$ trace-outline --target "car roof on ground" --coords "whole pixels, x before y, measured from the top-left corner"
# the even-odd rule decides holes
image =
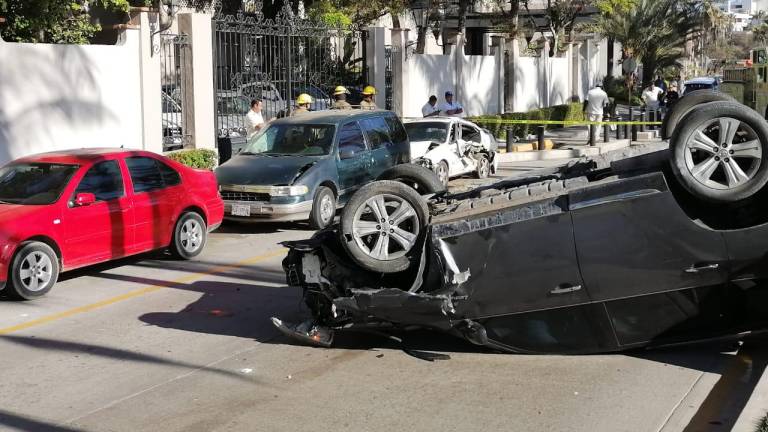
[[[330,110],[315,111],[292,117],[287,117],[276,120],[272,124],[335,124],[352,119],[362,119],[372,117],[379,117],[383,114],[395,114],[390,111],[377,109],[378,110]]]
[[[39,162],[62,163],[83,163],[125,153],[134,153],[141,156],[153,154],[147,151],[136,149],[114,148],[82,148],[74,149],[62,150],[44,153],[34,154],[17,159],[17,161],[24,161],[28,162],[32,161]]]

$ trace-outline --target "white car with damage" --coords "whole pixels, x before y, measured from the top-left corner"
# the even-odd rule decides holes
[[[478,178],[485,178],[497,171],[498,165],[497,155],[498,143],[494,136],[486,130],[469,121],[455,117],[441,117],[437,116],[407,121],[404,124],[409,136],[411,149],[411,162],[422,165],[434,171],[445,186],[450,179],[464,175],[471,174]]]

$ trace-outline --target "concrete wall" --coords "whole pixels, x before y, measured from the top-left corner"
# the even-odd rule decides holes
[[[404,63],[404,71],[402,83],[403,102],[402,115],[406,117],[422,117],[421,108],[427,101],[430,95],[437,95],[439,104],[444,102],[444,93],[449,90],[454,92],[454,100],[464,105],[464,115],[468,116],[501,112],[499,93],[503,91],[503,75],[500,71],[500,54],[485,56],[467,56],[452,47],[449,54],[442,55],[410,53]]]
[[[126,30],[118,46],[93,45],[89,46],[9,43],[0,41],[0,164],[27,154],[66,148],[109,146],[143,148],[145,144],[142,134],[142,89],[140,77],[140,36],[138,30]]]

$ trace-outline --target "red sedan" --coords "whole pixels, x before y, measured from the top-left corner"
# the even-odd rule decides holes
[[[18,159],[0,168],[0,287],[14,297],[22,299],[34,299],[47,293],[56,282],[60,272],[161,248],[168,248],[178,258],[189,259],[199,254],[206,243],[207,233],[220,225],[223,217],[223,203],[218,191],[217,182],[212,172],[190,168],[164,157],[149,152],[119,149],[82,149],[41,154]]]

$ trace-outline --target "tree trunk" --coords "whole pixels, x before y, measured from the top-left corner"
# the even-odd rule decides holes
[[[647,56],[643,58],[643,68],[642,87],[643,89],[649,85],[654,81],[656,69],[657,69],[657,60],[655,56]]]
[[[607,41],[608,52],[607,53],[607,70],[606,77],[613,77],[614,69],[614,54],[615,38],[609,37]]]
[[[461,40],[464,46],[457,48],[462,50],[463,53],[466,54],[466,35],[465,31],[466,25],[466,17],[469,6],[470,0],[459,0],[459,5],[458,28],[458,33],[462,36]]]
[[[418,29],[417,35],[416,54],[424,54],[426,42],[426,37],[428,30],[428,26],[419,26]]]

